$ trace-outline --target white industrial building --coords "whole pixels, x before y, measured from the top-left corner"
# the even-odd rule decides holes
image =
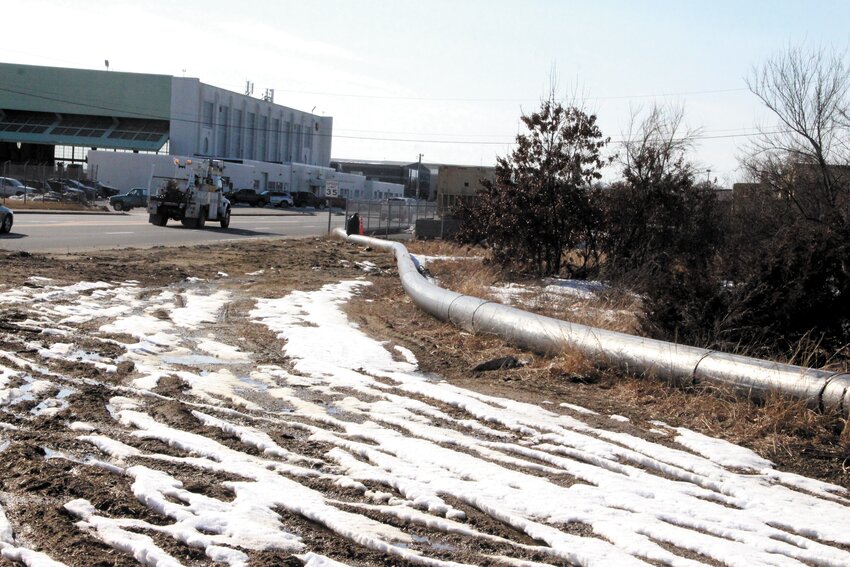
[[[330,167],[333,119],[275,104],[270,90],[261,99],[205,84],[198,79],[160,75],[85,70],[0,63],[0,162],[81,164],[89,177],[122,190],[151,184],[151,172],[166,171],[176,156],[182,159],[212,158],[225,160],[233,188],[254,188],[258,190],[310,191],[321,194],[327,181],[333,179],[339,182],[341,196],[348,198],[377,199],[403,195],[402,185],[368,181],[362,176],[340,173]]]

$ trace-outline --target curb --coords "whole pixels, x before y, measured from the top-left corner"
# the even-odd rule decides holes
[[[48,209],[43,210],[35,209],[12,209],[15,215],[37,214],[60,215],[81,215],[104,216],[129,216],[127,212],[109,211],[64,210]],[[328,210],[320,211],[291,211],[287,210],[281,211],[271,211],[265,212],[261,210],[254,209],[255,212],[247,212],[252,209],[246,209],[246,212],[242,212],[238,209],[231,208],[231,216],[249,217],[256,216],[317,216],[321,214],[326,214]],[[344,212],[333,211],[333,215],[339,215],[344,214]]]
[[[26,214],[46,214],[63,215],[61,214],[70,215],[88,215],[115,216],[124,215],[125,213],[106,211],[89,211],[67,210],[60,210],[50,209],[46,210],[28,209],[12,209],[15,215]]]

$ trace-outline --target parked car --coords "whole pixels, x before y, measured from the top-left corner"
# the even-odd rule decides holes
[[[17,195],[25,195],[23,194],[31,195],[37,193],[37,190],[31,187],[25,185],[16,179],[8,177],[0,177],[0,197],[9,197]]]
[[[110,204],[115,210],[122,211],[128,211],[135,207],[147,207],[148,201],[148,193],[146,188],[136,187],[131,189],[125,194],[113,196],[109,199]]]
[[[0,205],[0,233],[9,233],[12,227],[14,215],[12,210],[4,206]]]
[[[402,197],[389,197],[381,202],[380,218],[383,220],[397,220],[403,222],[412,222],[415,217],[415,205],[417,201],[415,199]]]
[[[119,190],[111,186],[104,184],[100,182],[97,182],[94,187],[96,191],[99,198],[108,198],[119,194],[121,192]]]
[[[269,204],[269,200],[265,195],[265,193],[259,193],[253,189],[246,189],[240,189],[226,195],[231,204],[245,203],[253,207],[255,206],[264,207]]]
[[[323,209],[327,207],[327,200],[323,197],[319,197],[308,191],[298,191],[291,194],[292,195],[294,206],[301,207],[306,207],[308,206]]]
[[[87,200],[95,200],[97,197],[97,190],[93,187],[91,187],[77,180],[69,179],[65,179],[64,183],[67,188],[83,191],[85,195]]]
[[[33,201],[37,201],[58,202],[64,200],[64,194],[54,191],[48,191],[43,193],[32,198]]]
[[[66,182],[70,180],[48,179],[46,183],[48,190],[63,195],[61,200],[84,203],[90,199],[86,191]]]
[[[267,203],[275,207],[282,207],[286,208],[294,206],[293,198],[289,192],[269,191],[265,191],[259,194],[265,199]]]

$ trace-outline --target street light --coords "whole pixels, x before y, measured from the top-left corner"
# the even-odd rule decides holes
[[[416,199],[420,199],[420,184],[421,166],[423,154],[421,152],[418,156],[418,163],[416,181],[416,196],[415,194]]]

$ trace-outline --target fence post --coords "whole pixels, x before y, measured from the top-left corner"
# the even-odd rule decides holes
[[[439,210],[440,214],[440,240],[444,240],[444,222],[446,211],[445,198],[440,204]]]
[[[26,206],[28,196],[27,195],[27,188],[29,187],[28,172],[28,168],[29,160],[27,160],[24,165],[24,203]]]
[[[5,180],[8,176],[8,167],[10,162],[6,161],[3,165],[4,176],[3,174],[4,179],[0,183],[0,192],[2,192],[2,196],[3,202],[5,205],[6,196],[6,192],[5,188],[6,184]]]

